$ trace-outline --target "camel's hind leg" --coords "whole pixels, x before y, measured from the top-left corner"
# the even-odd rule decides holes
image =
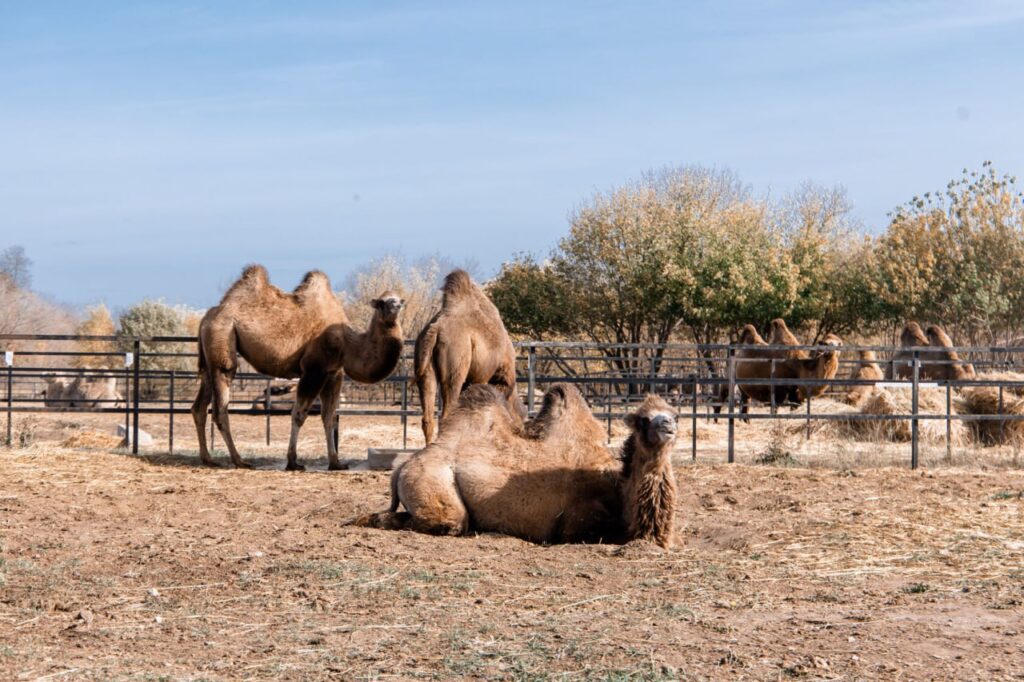
[[[335,439],[335,415],[340,395],[340,391],[343,379],[343,375],[339,373],[327,379],[319,393],[322,411],[321,413],[326,439],[329,463],[328,470],[339,470],[347,468],[341,465],[338,455],[337,443]]]
[[[215,465],[208,448],[206,433],[206,427],[207,411],[213,398],[213,393],[208,373],[204,371],[200,373],[200,384],[197,396],[192,406],[191,411],[197,432],[200,458],[203,464],[210,466]]]
[[[214,369],[213,373],[214,420],[223,438],[232,461],[236,467],[251,469],[252,465],[244,461],[240,456],[234,443],[230,428],[229,414],[228,410],[230,401],[230,387],[234,374],[234,370],[224,371]]]
[[[451,361],[447,363],[445,370],[441,372],[439,377],[442,402],[441,423],[455,409],[469,373],[471,359],[468,352],[464,354],[451,353]]]
[[[421,422],[425,445],[429,445],[435,439],[437,414],[436,406],[437,382],[433,369],[429,367],[427,372],[417,378],[417,386],[420,397],[422,416]]]

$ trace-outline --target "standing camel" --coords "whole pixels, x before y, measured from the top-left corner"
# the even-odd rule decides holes
[[[421,331],[415,342],[414,371],[423,414],[422,425],[426,445],[434,441],[436,432],[435,399],[439,384],[442,402],[441,418],[442,422],[455,407],[464,388],[472,384],[489,384],[497,387],[515,413],[522,417],[525,411],[515,391],[516,376],[515,369],[516,353],[496,307],[464,270],[455,270],[446,276],[442,289],[443,295],[441,309]]]
[[[287,470],[304,470],[297,462],[297,436],[315,399],[319,396],[330,470],[341,469],[334,437],[333,421],[344,374],[361,383],[377,383],[390,375],[400,361],[404,339],[398,316],[405,301],[388,291],[372,302],[375,312],[367,330],[359,333],[351,325],[324,272],[310,271],[291,295],[270,284],[265,268],[250,264],[217,305],[206,312],[199,327],[199,391],[191,410],[197,430],[202,463],[214,465],[207,446],[205,431],[207,409],[213,401],[213,417],[223,437],[235,467],[252,468],[239,455],[232,438],[229,423],[230,385],[242,356],[260,373],[279,378],[300,378],[292,413],[292,423],[287,455]]]

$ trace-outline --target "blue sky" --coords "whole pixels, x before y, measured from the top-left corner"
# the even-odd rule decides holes
[[[38,0],[0,3],[0,247],[21,243],[34,261],[35,289],[76,305],[101,301],[116,307],[149,296],[197,306],[211,306],[246,262],[264,262],[279,285],[290,289],[307,269],[322,268],[339,284],[352,269],[387,252],[475,260],[487,275],[518,250],[544,254],[566,232],[568,211],[591,195],[660,165],[693,163],[732,168],[759,193],[783,194],[806,180],[846,186],[859,218],[877,232],[893,207],[991,158],[999,170],[1024,174],[1024,4],[1013,2],[774,2],[558,3],[120,2]]]

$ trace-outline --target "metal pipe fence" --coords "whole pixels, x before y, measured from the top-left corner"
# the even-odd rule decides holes
[[[806,420],[809,439],[812,421],[908,421],[911,425],[909,466],[920,465],[920,424],[927,420],[945,420],[947,455],[952,449],[951,423],[999,420],[1000,424],[1024,420],[1024,414],[1004,411],[1006,401],[1024,395],[1024,376],[986,378],[986,373],[1024,372],[1024,347],[957,347],[958,361],[938,358],[934,347],[842,346],[837,377],[829,379],[779,377],[776,369],[782,358],[744,358],[743,351],[805,351],[809,354],[836,349],[830,346],[753,346],[737,344],[609,344],[529,341],[516,343],[518,384],[529,416],[535,415],[540,405],[540,390],[559,381],[579,387],[599,420],[606,421],[610,440],[614,420],[622,417],[649,392],[663,396],[691,423],[690,456],[698,455],[697,421],[724,419],[727,425],[727,462],[735,462],[736,420]],[[0,346],[16,349],[4,353],[6,444],[11,446],[14,413],[77,412],[123,414],[126,439],[133,453],[138,453],[141,416],[168,416],[168,447],[174,452],[174,415],[188,414],[197,389],[197,360],[192,337],[112,337],[61,335],[0,335]],[[401,420],[403,449],[408,445],[408,419],[423,414],[410,395],[412,341],[408,343],[396,372],[381,383],[368,386],[346,381],[336,416],[381,416]],[[877,385],[909,389],[911,401],[909,412],[890,414],[815,412],[812,390],[826,387],[825,396],[841,395],[854,387]],[[264,417],[266,444],[271,443],[270,417],[290,415],[288,406],[276,406],[271,393],[277,380],[250,370],[236,373],[229,413]],[[958,414],[952,408],[953,392],[973,387],[989,387],[998,390],[998,408],[994,414]],[[877,362],[891,377],[881,382],[849,378],[850,369],[861,361],[849,357],[862,349],[889,356]],[[77,380],[80,386],[102,380],[115,387],[115,395],[75,397],[47,395],[52,387]],[[971,362],[978,371],[978,377],[955,380],[926,380],[921,371]],[[744,392],[764,388],[771,394],[768,413],[738,411]],[[945,389],[945,408],[941,413],[921,412],[920,395],[923,388]],[[781,391],[806,390],[805,410],[779,411],[789,402],[776,400]],[[738,367],[770,362],[768,377],[755,378],[738,374]],[[108,350],[81,350],[85,345],[108,344]]]

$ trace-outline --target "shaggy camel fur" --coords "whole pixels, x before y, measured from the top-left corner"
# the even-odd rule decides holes
[[[504,396],[496,387],[476,385],[467,388],[436,441],[420,451],[394,472],[391,481],[392,501],[390,510],[358,517],[351,524],[390,529],[409,528],[421,532],[445,535],[462,535],[475,531],[499,532],[543,543],[578,542],[618,542],[647,537],[664,546],[671,544],[675,486],[669,455],[676,435],[675,413],[662,399],[650,396],[629,420],[632,432],[620,458],[614,457],[604,445],[605,433],[576,387],[557,383],[546,394],[539,414],[521,429],[508,409]]]
[[[420,332],[415,342],[414,371],[423,413],[422,424],[426,444],[432,443],[436,434],[435,402],[437,388],[440,384],[442,404],[441,417],[442,423],[458,403],[460,392],[469,384],[489,384],[498,387],[520,418],[526,413],[515,391],[515,351],[497,309],[486,295],[463,270],[455,270],[446,276],[442,289],[443,296],[441,309]]]
[[[199,391],[192,408],[203,464],[212,465],[205,434],[207,408],[213,401],[213,416],[236,467],[251,468],[239,455],[231,436],[228,411],[231,383],[242,356],[260,373],[279,378],[299,378],[287,456],[287,470],[304,470],[297,462],[297,438],[315,399],[319,396],[330,469],[341,469],[334,437],[333,420],[344,375],[362,383],[376,383],[386,378],[397,366],[403,347],[403,333],[397,318],[405,301],[388,291],[372,302],[375,312],[366,332],[353,329],[324,272],[310,271],[291,295],[272,285],[263,266],[250,265],[226,293],[221,302],[206,313],[199,327]]]
[[[921,363],[919,373],[919,380],[940,381],[961,380],[975,377],[974,367],[968,363],[963,363],[955,351],[947,350],[953,346],[952,341],[940,327],[933,325],[929,327],[927,337],[917,322],[912,321],[907,323],[901,334],[900,343],[902,348],[919,347],[936,347],[935,351],[926,350],[918,351]],[[910,380],[913,376],[912,362],[915,351],[901,350],[894,353],[887,368],[886,377],[891,380],[895,371],[895,377],[904,380]]]
[[[884,380],[884,373],[878,364],[874,351],[868,350],[860,350],[858,363],[850,373],[849,379],[856,380],[877,382]],[[859,385],[849,386],[844,400],[851,405],[858,405],[866,399],[874,390],[874,385],[863,384]]]

